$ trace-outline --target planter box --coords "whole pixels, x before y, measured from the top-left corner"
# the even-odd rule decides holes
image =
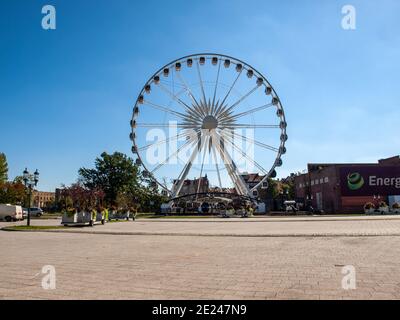
[[[378,212],[380,212],[382,214],[389,214],[389,211],[390,213],[389,207],[379,207]]]
[[[110,210],[108,216],[109,220],[112,220],[117,218],[117,213],[113,211]]]
[[[375,213],[375,209],[373,208],[369,209],[364,209],[365,214],[374,214]]]
[[[96,220],[94,221],[98,222],[102,221],[104,218],[103,214],[101,213],[97,213],[96,216]]]
[[[64,213],[62,217],[62,224],[85,224],[90,222],[91,220],[91,214],[87,212],[80,212],[72,215],[67,215],[69,214]]]
[[[70,214],[64,213],[62,217],[62,224],[75,223],[79,222],[78,221],[78,213]]]
[[[119,213],[117,212],[109,212],[109,220],[113,220],[111,219],[118,220],[125,220],[129,218],[130,216],[130,212]]]
[[[119,219],[126,220],[128,217],[129,219],[129,212],[125,212],[123,213],[119,213],[118,216]]]
[[[235,213],[235,211],[233,210],[226,210],[225,212],[226,216],[230,217],[234,217]]]
[[[88,212],[81,212],[79,213],[78,214],[78,221],[76,222],[81,223],[89,223],[91,219],[91,214]]]

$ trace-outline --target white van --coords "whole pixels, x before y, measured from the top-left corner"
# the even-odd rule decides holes
[[[23,211],[21,206],[15,205],[4,204],[0,204],[0,220],[4,220],[8,222],[12,221],[23,220]]]

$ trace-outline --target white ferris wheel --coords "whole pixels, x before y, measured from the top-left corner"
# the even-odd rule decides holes
[[[206,53],[187,56],[168,63],[153,74],[140,92],[133,109],[130,138],[133,144],[132,151],[136,156],[136,164],[143,166],[144,174],[161,187],[164,192],[172,199],[180,195],[188,178],[197,178],[198,184],[194,191],[198,193],[201,189],[201,178],[207,175],[210,185],[218,191],[233,187],[238,195],[255,198],[260,187],[266,186],[268,177],[276,177],[276,168],[282,166],[282,155],[286,153],[285,142],[287,141],[285,113],[278,95],[268,80],[259,71],[239,59],[219,54]],[[258,174],[259,179],[251,184],[243,178],[251,172]]]

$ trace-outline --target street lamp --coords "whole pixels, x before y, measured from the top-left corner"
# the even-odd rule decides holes
[[[280,201],[280,210],[284,211],[284,191],[282,190],[279,191]]]
[[[307,206],[307,211],[311,211],[312,206],[313,196],[312,194],[308,194],[306,197],[307,201],[306,208]]]
[[[23,172],[23,180],[26,188],[27,186],[29,193],[28,216],[27,217],[27,226],[30,226],[30,211],[31,201],[32,191],[35,186],[37,186],[37,185],[39,181],[39,173],[37,169],[36,170],[32,176],[27,169],[26,167],[25,170]]]

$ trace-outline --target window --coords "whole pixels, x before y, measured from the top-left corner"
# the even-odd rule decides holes
[[[322,177],[320,180],[320,184],[323,184],[324,183],[324,179]]]
[[[315,185],[314,184],[314,180],[311,181],[311,186]]]
[[[324,182],[327,183],[329,182],[329,178],[327,177],[325,177]]]
[[[319,180],[317,179],[315,179],[315,185],[318,185],[319,184]]]

